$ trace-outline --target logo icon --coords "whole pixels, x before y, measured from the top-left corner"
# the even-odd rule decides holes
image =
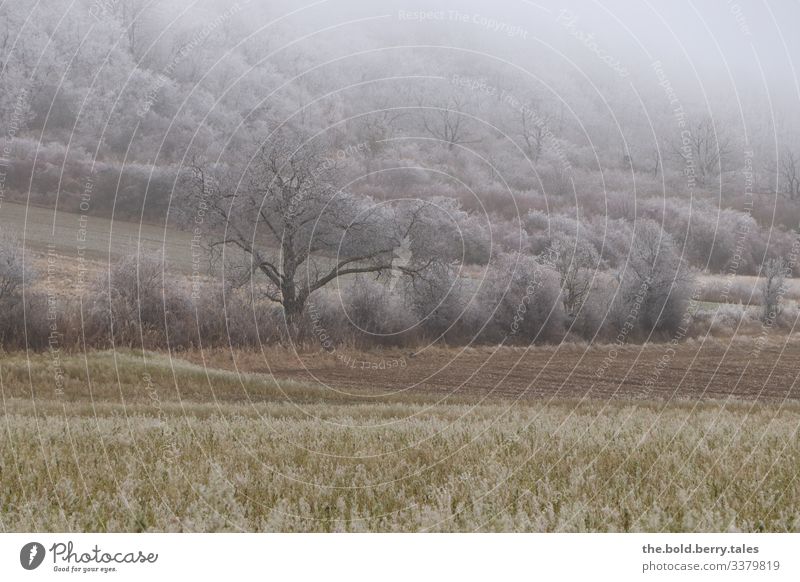
[[[23,568],[27,570],[33,570],[40,566],[45,557],[45,549],[43,545],[37,542],[30,542],[23,546],[20,552],[20,562]]]

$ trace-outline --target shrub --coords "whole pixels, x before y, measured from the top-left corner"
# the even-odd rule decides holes
[[[683,320],[693,278],[683,259],[679,256],[673,240],[655,221],[645,219],[637,223],[629,260],[618,275],[619,284],[611,311],[611,320],[618,333],[624,331],[627,338],[640,337],[650,337],[654,334],[673,334]]]
[[[276,343],[285,338],[283,319],[279,306],[266,300],[259,301],[250,288],[239,287],[231,285],[224,286],[211,283],[203,288],[194,298],[192,312],[189,317],[194,325],[196,321],[197,344],[209,347],[217,346],[248,347]]]
[[[565,317],[562,304],[558,274],[550,267],[529,256],[508,254],[501,256],[491,268],[479,297],[485,327],[480,339],[493,343],[540,343],[557,341],[563,337]]]
[[[422,334],[429,340],[463,344],[471,342],[475,332],[465,315],[470,300],[469,281],[459,277],[456,269],[451,265],[438,265],[418,277],[410,281],[406,288],[407,299]]]
[[[404,304],[402,294],[394,291],[394,288],[371,277],[360,276],[353,281],[342,291],[341,298],[337,298],[343,309],[344,321],[339,320],[345,327],[339,331],[339,336],[347,335],[352,343],[361,347],[373,345],[401,345],[409,340],[409,333],[402,333],[406,330],[411,330],[416,322],[414,316]]]
[[[26,346],[26,331],[25,327],[26,313],[42,315],[46,313],[46,306],[42,299],[30,290],[23,291],[23,285],[31,286],[35,275],[29,264],[23,258],[22,248],[16,238],[5,234],[0,236],[0,344],[4,347],[14,347],[21,348]],[[26,299],[28,304],[31,309],[26,309]]]
[[[173,347],[184,347],[196,341],[195,319],[187,292],[165,273],[163,258],[149,255],[140,252],[136,255],[123,257],[110,265],[108,273],[96,280],[91,292],[97,297],[90,310],[91,336],[95,342],[102,342],[104,337],[118,345],[133,346],[138,345],[144,348]]]
[[[762,301],[757,284],[751,281],[745,280],[735,277],[729,277],[718,277],[705,280],[699,300],[707,302],[720,303],[728,303],[748,305],[760,305]]]

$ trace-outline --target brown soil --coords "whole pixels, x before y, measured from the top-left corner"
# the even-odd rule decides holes
[[[668,344],[640,346],[576,346],[517,348],[431,348],[416,354],[406,351],[384,351],[364,352],[341,350],[331,353],[270,349],[263,352],[217,351],[179,355],[210,367],[271,374],[276,377],[323,384],[340,391],[357,394],[402,394],[425,393],[479,400],[483,398],[572,399],[722,399],[771,401],[800,400],[800,388],[796,383],[800,367],[800,342],[780,335],[760,345],[755,338],[743,338],[728,342],[723,340],[692,341],[678,345],[673,352]]]

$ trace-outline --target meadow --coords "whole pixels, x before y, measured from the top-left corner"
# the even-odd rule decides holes
[[[131,255],[141,251],[145,253],[164,252],[170,268],[185,274],[192,272],[191,234],[175,229],[166,229],[162,226],[90,216],[4,201],[0,215],[0,227],[8,234],[25,241],[26,247],[35,253],[42,254],[49,252],[57,253],[60,260],[78,257],[79,248],[87,260],[107,262],[110,257]]]
[[[480,403],[419,393],[387,394],[343,391],[255,374],[210,369],[162,355],[137,352],[97,352],[85,354],[4,355],[0,361],[2,406],[0,450],[0,531],[796,531],[800,530],[800,406],[796,402],[768,403],[733,401],[518,400],[482,399]]]

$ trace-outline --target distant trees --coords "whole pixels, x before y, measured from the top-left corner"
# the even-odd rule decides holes
[[[546,147],[548,139],[553,140],[554,136],[552,126],[555,116],[541,108],[541,100],[531,96],[516,114],[519,123],[517,132],[525,145],[525,150],[530,160],[534,163],[538,162]]]
[[[457,94],[451,94],[445,101],[432,104],[420,99],[419,104],[422,109],[421,118],[422,127],[428,135],[444,143],[449,151],[456,146],[476,143],[480,141],[474,137],[469,128],[468,105],[470,100]]]
[[[664,83],[636,96],[587,79],[534,52],[520,57],[531,65],[531,75],[471,52],[395,46],[404,54],[387,69],[389,51],[368,50],[387,31],[405,38],[409,29],[353,24],[351,36],[316,35],[294,43],[298,29],[283,18],[262,29],[280,10],[272,3],[233,4],[209,0],[199,9],[189,0],[155,3],[144,0],[80,0],[65,10],[54,0],[35,3],[7,2],[0,6],[0,118],[6,120],[2,196],[46,206],[57,198],[59,209],[148,221],[202,216],[203,242],[226,259],[225,284],[200,301],[206,308],[224,300],[236,316],[203,319],[205,337],[221,338],[227,325],[242,331],[237,341],[253,343],[260,333],[242,322],[255,310],[266,327],[284,316],[292,330],[302,326],[310,299],[320,305],[359,279],[347,308],[375,330],[394,329],[416,317],[420,335],[458,341],[476,334],[480,341],[499,341],[517,314],[515,339],[557,337],[561,325],[583,335],[636,307],[638,329],[668,329],[682,307],[690,277],[687,264],[715,273],[760,274],[762,258],[784,256],[794,241],[800,191],[800,155],[794,139],[800,119],[792,113],[778,122],[781,144],[778,159],[769,156],[771,123],[753,102],[726,116],[724,103],[701,113],[684,93],[686,118],[670,105],[662,108]],[[188,304],[152,263],[128,260],[113,269],[106,307],[117,322],[139,317],[141,323],[113,330],[128,340],[178,327]],[[0,299],[18,306],[7,313],[21,313],[20,262],[7,250],[0,254]],[[725,173],[736,160],[736,116],[747,117],[749,153],[742,172]],[[770,186],[785,200],[755,205],[764,171],[749,171],[755,160],[770,159]],[[516,312],[532,276],[546,282],[524,316]],[[176,201],[172,196],[177,176],[186,177],[190,196]],[[499,320],[480,332],[473,324],[496,307]],[[553,309],[558,323],[537,336],[544,312]],[[501,283],[481,286],[474,282],[484,266]],[[270,132],[280,118],[302,129]],[[662,146],[673,138],[676,163],[670,164]],[[193,162],[184,176],[185,159],[218,159],[218,163]],[[699,185],[697,196],[687,197],[687,178]],[[740,188],[741,177],[754,179],[753,191]],[[722,171],[719,195],[707,195]],[[252,282],[252,297],[242,297]]]
[[[713,118],[706,116],[689,124],[688,128],[683,131],[673,145],[673,149],[678,159],[682,161],[688,173],[692,167],[698,183],[703,186],[710,179],[717,177],[725,169],[729,156],[733,153],[732,141],[723,128],[714,124]]]
[[[779,161],[779,187],[778,191],[787,199],[794,202],[800,200],[800,158],[791,149],[786,149],[781,155]]]

